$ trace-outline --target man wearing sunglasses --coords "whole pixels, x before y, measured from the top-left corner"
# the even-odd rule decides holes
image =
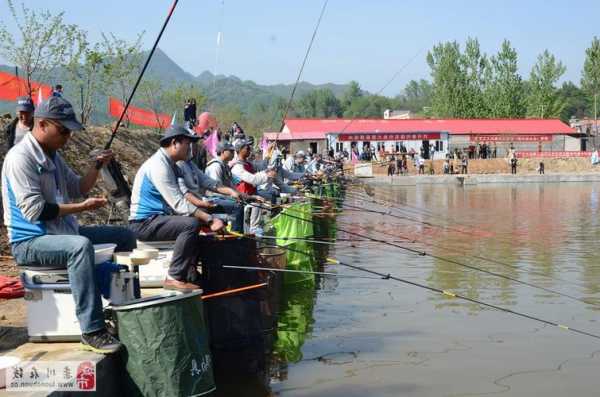
[[[61,97],[52,96],[35,108],[33,130],[9,151],[2,166],[2,192],[5,224],[8,230],[12,252],[18,265],[34,267],[67,267],[71,288],[82,333],[82,344],[85,349],[104,354],[116,352],[122,345],[106,331],[99,288],[96,282],[93,244],[106,243],[117,243],[117,251],[129,251],[135,248],[135,236],[127,228],[111,226],[80,227],[74,214],[94,210],[107,204],[107,199],[98,197],[85,198],[95,184],[99,173],[95,166],[96,160],[106,165],[113,156],[111,151],[102,151],[91,163],[85,176],[78,176],[65,162],[57,151],[65,146],[74,131],[84,130],[83,126],[77,121],[71,104]]]

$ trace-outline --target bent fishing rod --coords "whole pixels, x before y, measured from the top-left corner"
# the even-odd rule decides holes
[[[455,298],[510,314],[555,327],[581,335],[590,337],[600,340],[600,335],[575,328],[552,321],[544,319],[540,317],[517,311],[493,304],[477,299],[458,294],[448,290],[444,290],[427,285],[388,274],[369,269],[361,266],[353,265],[343,262],[333,258],[326,258],[325,262],[331,264],[344,266],[356,270],[372,274],[378,276],[383,280],[391,280],[423,289],[443,295],[450,298]],[[301,254],[308,256],[313,256],[312,253],[294,249],[288,247],[282,246],[282,248]],[[237,233],[233,235],[255,239],[255,237]]]
[[[380,239],[362,235],[345,229],[337,228],[338,231],[358,237],[365,238],[372,241],[397,248],[421,256],[425,256],[479,272],[507,280],[536,289],[590,305],[595,306],[600,306],[600,304],[591,301],[537,285],[508,276],[471,265],[462,263],[458,261],[444,257],[421,250],[404,246],[399,244]],[[279,214],[284,214],[284,215],[294,219],[314,224],[317,222],[290,214],[289,211],[283,211]],[[250,205],[265,209],[265,208],[251,203]]]

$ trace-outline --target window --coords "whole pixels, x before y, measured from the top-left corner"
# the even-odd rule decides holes
[[[442,141],[436,141],[435,146],[435,150],[438,151],[443,151],[444,149],[444,142]]]

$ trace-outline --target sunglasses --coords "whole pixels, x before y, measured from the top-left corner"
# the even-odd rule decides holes
[[[71,134],[71,130],[65,127],[61,124],[57,122],[52,121],[47,119],[46,121],[50,124],[54,125],[58,130],[61,135],[69,135]]]

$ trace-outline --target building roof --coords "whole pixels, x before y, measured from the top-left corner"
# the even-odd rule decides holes
[[[325,139],[328,133],[343,133],[347,134],[360,133],[396,133],[431,132],[446,132],[452,135],[514,135],[525,134],[529,135],[542,134],[548,135],[565,134],[573,134],[577,132],[559,119],[286,119],[284,128],[277,138],[279,140],[306,140]],[[265,133],[266,139],[275,139],[276,133]]]

